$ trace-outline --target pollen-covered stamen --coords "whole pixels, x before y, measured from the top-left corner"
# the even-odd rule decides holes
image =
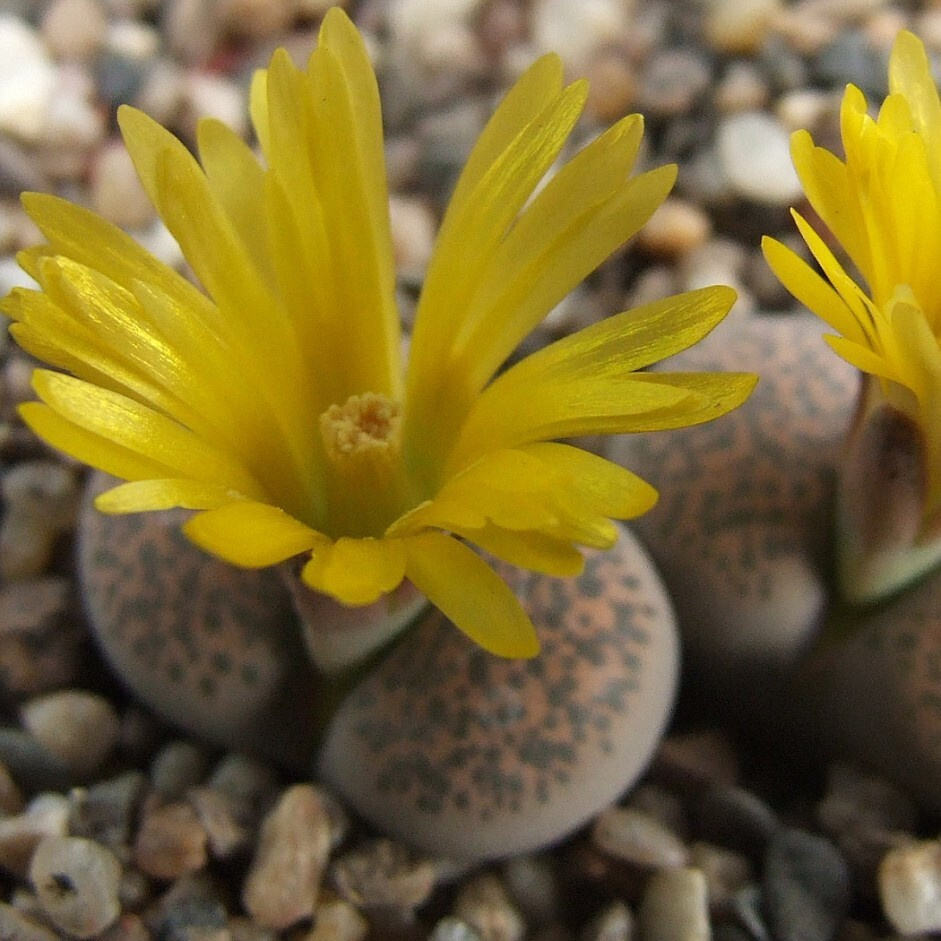
[[[399,404],[382,395],[373,393],[352,396],[342,405],[331,405],[320,417],[321,429],[327,456],[335,462],[356,454],[379,450],[399,450],[401,420]]]
[[[404,472],[400,458],[401,426],[401,411],[399,403],[381,394],[369,392],[352,396],[342,405],[331,405],[320,417],[320,425],[327,462],[328,514],[327,533],[332,536],[381,536],[387,526],[404,511]]]

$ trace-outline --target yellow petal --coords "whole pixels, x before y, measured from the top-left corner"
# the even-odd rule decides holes
[[[406,575],[425,596],[474,642],[491,653],[508,658],[529,658],[538,654],[539,642],[532,624],[514,593],[477,554],[451,537],[438,533],[428,532],[402,540],[407,554]]]
[[[232,501],[235,495],[216,485],[185,479],[169,479],[165,478],[136,481],[121,484],[106,491],[95,498],[95,507],[102,513],[116,514],[164,510],[174,508],[197,510],[211,509]]]
[[[276,507],[256,502],[239,501],[201,512],[187,521],[183,528],[187,537],[203,549],[235,565],[251,568],[259,568],[276,564],[311,549],[325,541],[323,536]]]
[[[357,539],[342,537],[335,542],[316,547],[311,558],[302,569],[302,579],[311,587],[335,598],[344,604],[355,605],[370,604],[399,585],[405,575],[406,553],[400,539]]]
[[[630,370],[641,369],[697,342],[725,316],[736,296],[731,289],[717,287],[691,292],[616,315],[541,349],[500,375],[474,402],[448,464],[451,474],[486,452],[552,438],[594,433],[613,433],[638,430],[643,415],[663,416],[671,422],[688,407],[693,413],[706,403],[690,400],[686,391],[636,383]],[[739,379],[724,377],[729,408],[741,402]]]
[[[175,472],[149,476],[180,476],[219,484],[247,496],[260,493],[260,487],[250,473],[229,455],[216,449],[174,421],[122,395],[93,386],[79,379],[44,370],[37,370],[33,376],[33,386],[40,399],[69,421]]]

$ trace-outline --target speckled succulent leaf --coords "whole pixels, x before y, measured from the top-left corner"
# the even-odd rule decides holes
[[[199,123],[196,155],[149,117],[127,106],[118,113],[121,130],[143,186],[199,281],[196,287],[94,214],[54,197],[30,194],[23,201],[47,242],[19,256],[39,290],[16,289],[2,304],[19,343],[54,369],[36,371],[37,401],[23,405],[22,418],[48,442],[124,481],[96,498],[99,510],[124,513],[180,507],[195,511],[183,528],[190,540],[233,565],[260,568],[307,555],[298,567],[305,585],[351,606],[369,605],[408,579],[477,643],[502,656],[532,656],[539,643],[518,599],[467,542],[511,563],[554,575],[577,575],[583,561],[577,547],[611,547],[618,535],[612,521],[640,515],[657,500],[653,488],[624,469],[551,438],[676,427],[715,418],[744,401],[756,379],[745,374],[649,374],[635,372],[695,343],[725,316],[735,296],[728,288],[707,288],[623,313],[553,344],[495,377],[521,340],[578,284],[643,225],[673,186],[675,166],[632,175],[644,129],[640,116],[628,115],[561,165],[559,159],[586,103],[587,83],[564,84],[561,62],[551,54],[536,61],[505,96],[470,155],[443,221],[417,309],[407,371],[403,368],[378,87],[363,39],[345,14],[335,7],[324,17],[317,47],[303,70],[281,49],[250,85],[250,111],[264,158],[217,120]]]
[[[928,546],[937,536],[941,497],[941,301],[937,264],[941,253],[941,103],[922,42],[912,33],[901,32],[894,43],[889,64],[889,94],[873,119],[862,91],[849,85],[840,111],[845,160],[815,145],[807,132],[797,132],[792,139],[792,156],[809,202],[861,276],[859,285],[811,224],[795,211],[794,219],[822,275],[775,239],[763,240],[766,260],[784,285],[840,335],[826,338],[836,353],[871,376],[867,404],[851,434],[857,438],[871,434],[867,426],[883,406],[897,413],[914,427],[918,455],[892,453],[902,439],[888,435],[875,436],[864,448],[850,447],[842,474],[840,526],[863,526],[865,518],[879,518],[894,537],[872,541],[861,532],[840,533],[843,592],[853,600],[870,600],[897,589],[936,564],[941,554]],[[898,481],[898,493],[852,484],[867,476],[852,460],[887,466],[895,462],[919,468]],[[851,500],[864,500],[865,506],[847,506]],[[909,525],[913,512],[919,525]]]

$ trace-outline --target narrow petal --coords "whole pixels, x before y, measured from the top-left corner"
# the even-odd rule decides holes
[[[186,479],[173,479],[163,478],[128,482],[112,488],[95,498],[95,508],[104,513],[117,514],[164,510],[175,508],[194,510],[212,509],[230,502],[237,496],[217,485]]]
[[[472,640],[490,653],[509,658],[527,658],[535,656],[539,650],[539,644],[534,627],[513,592],[477,554],[453,538],[443,534],[430,532],[411,537],[403,541],[406,551],[406,575],[424,595]]]
[[[312,588],[327,594],[348,605],[363,605],[373,603],[382,595],[396,588],[405,576],[406,552],[400,539],[355,539],[343,537],[335,542],[318,546],[302,571],[302,580]]]
[[[186,522],[183,528],[188,538],[205,550],[235,565],[250,568],[261,568],[279,563],[324,543],[325,537],[292,517],[277,507],[252,501],[231,502],[231,503],[199,513]]]

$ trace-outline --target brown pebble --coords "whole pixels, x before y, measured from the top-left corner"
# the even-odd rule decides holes
[[[65,577],[47,576],[12,583],[0,588],[0,674],[4,691],[14,697],[34,695],[66,685],[75,678],[80,666],[80,648],[84,636],[73,616],[74,606],[70,584]]]
[[[711,223],[704,211],[694,204],[677,197],[668,197],[657,209],[639,233],[638,244],[646,251],[658,257],[674,258],[702,245],[711,234]]]
[[[428,860],[414,857],[403,844],[388,839],[377,839],[340,856],[330,867],[332,880],[341,896],[356,905],[366,908],[389,908],[408,910],[415,908],[427,900],[435,886],[436,872],[434,865]]]
[[[145,808],[134,847],[134,858],[138,867],[147,874],[157,879],[170,880],[202,869],[208,861],[206,832],[194,808],[187,804],[172,803],[162,806]]]
[[[282,930],[314,914],[323,872],[330,850],[330,824],[318,792],[312,786],[299,784],[288,788],[262,822],[255,855],[242,889],[242,901],[249,914],[262,926]]]
[[[476,877],[464,885],[457,896],[454,907],[454,915],[474,928],[484,941],[521,941],[527,930],[526,924],[520,912],[511,901],[501,880],[495,874],[487,873]]]
[[[305,937],[303,941],[364,941],[369,932],[369,922],[357,908],[342,898],[332,897],[319,899],[313,930]]]
[[[239,821],[239,804],[223,792],[206,787],[194,787],[187,792],[186,799],[193,807],[206,832],[210,856],[216,859],[227,859],[237,854],[249,846],[251,831]]]
[[[57,58],[81,61],[90,60],[104,45],[108,23],[105,10],[100,0],[54,0],[46,8],[41,20],[41,35],[48,49]]]

